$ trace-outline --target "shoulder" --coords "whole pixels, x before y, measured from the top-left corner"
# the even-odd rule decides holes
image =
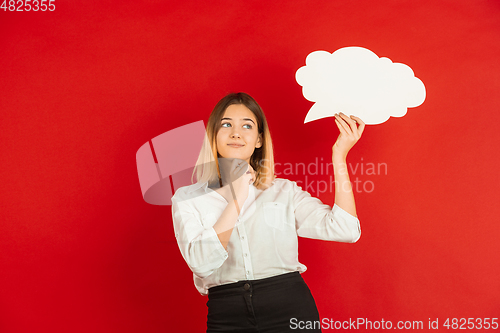
[[[275,188],[276,190],[285,191],[289,191],[294,189],[297,185],[297,183],[288,179],[284,178],[280,178],[276,177],[273,182],[272,184],[272,188]]]
[[[290,184],[292,181],[289,180],[284,178],[280,178],[276,177],[273,182],[273,184],[281,186],[283,185]]]
[[[180,187],[177,189],[172,197],[172,199],[183,200],[191,198],[197,196],[199,191],[203,190],[205,183],[196,183],[189,185]]]

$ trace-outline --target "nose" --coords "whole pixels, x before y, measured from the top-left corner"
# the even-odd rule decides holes
[[[233,138],[240,138],[240,137],[239,133],[235,130],[233,128],[233,130],[230,135],[232,139]]]

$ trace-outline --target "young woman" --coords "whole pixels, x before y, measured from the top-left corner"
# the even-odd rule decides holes
[[[335,181],[335,202],[333,207],[325,204],[297,186],[296,182],[274,177],[273,149],[270,132],[263,111],[254,99],[245,93],[228,94],[217,103],[208,120],[206,140],[194,172],[197,182],[192,185],[179,188],[172,198],[172,210],[175,234],[182,256],[194,274],[194,283],[201,295],[208,295],[207,332],[296,332],[299,323],[316,322],[316,328],[307,332],[321,332],[318,310],[310,291],[300,275],[307,267],[298,261],[298,236],[326,240],[355,243],[360,237],[360,227],[346,163],[347,153],[360,138],[365,124],[357,117],[340,114],[334,117],[341,134],[331,149]]]

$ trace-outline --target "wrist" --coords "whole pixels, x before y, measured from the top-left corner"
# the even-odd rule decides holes
[[[332,161],[340,161],[344,160],[345,161],[347,156],[347,152],[343,152],[333,149],[332,156]]]

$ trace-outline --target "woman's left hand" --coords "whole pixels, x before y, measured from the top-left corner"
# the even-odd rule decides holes
[[[339,158],[345,159],[349,151],[360,138],[362,134],[365,127],[365,123],[359,118],[355,116],[349,117],[341,112],[340,114],[335,114],[335,121],[340,131],[340,133],[335,143],[332,148],[332,159]],[[359,127],[355,124],[358,123]]]

